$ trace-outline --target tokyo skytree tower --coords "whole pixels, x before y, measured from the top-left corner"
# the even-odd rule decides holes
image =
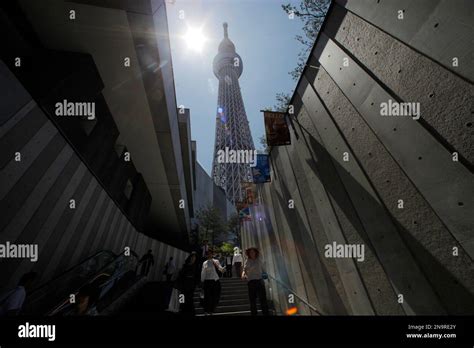
[[[233,150],[237,151],[244,150],[252,151],[255,149],[248,122],[238,80],[242,73],[243,69],[242,59],[236,52],[235,46],[228,36],[228,25],[224,22],[224,38],[219,45],[218,52],[213,61],[213,69],[215,76],[219,79],[218,102],[216,120],[214,155],[212,176],[215,184],[221,187],[225,190],[227,198],[234,204],[238,201],[242,201],[244,197],[244,193],[241,187],[241,182],[252,182],[250,163],[228,163],[236,161],[222,161],[218,160],[218,156],[219,150],[225,151]]]

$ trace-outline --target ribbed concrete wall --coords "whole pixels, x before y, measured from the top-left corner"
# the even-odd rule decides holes
[[[295,110],[294,127],[291,131],[292,146],[271,148],[272,182],[259,188],[262,204],[253,208],[253,220],[244,224],[244,246],[256,245],[261,248],[271,273],[326,314],[400,315],[425,314],[474,314],[474,270],[472,257],[474,253],[474,183],[472,164],[474,153],[472,119],[474,107],[472,48],[474,3],[470,1],[383,1],[341,1],[333,3],[300,81],[292,100]],[[380,116],[380,104],[389,100],[400,102],[419,102],[422,118]],[[335,241],[339,244],[364,244],[365,259],[362,263],[350,258],[325,258],[324,246]],[[272,293],[282,310],[287,309],[287,299],[273,290],[282,288],[271,282]],[[453,152],[458,154],[459,161],[453,161]],[[294,200],[294,209],[289,208],[289,200]],[[454,57],[460,63],[453,67]]]
[[[150,248],[155,256],[155,265],[151,279],[159,279],[165,263],[169,256],[174,256],[177,264],[181,264],[186,256],[185,252],[150,238],[138,232],[57,129],[5,65],[0,60],[0,85],[2,92],[0,99],[1,120],[0,129],[1,159],[0,188],[0,243],[38,244],[39,257],[37,262],[19,259],[0,259],[0,273],[2,277],[2,286],[9,287],[15,285],[21,275],[30,270],[36,270],[41,277],[40,282],[47,280],[76,264],[81,260],[101,250],[111,250],[119,254],[126,245],[141,256]],[[76,209],[69,209],[69,199],[76,199]],[[21,152],[21,161],[16,162],[13,155],[17,152]]]

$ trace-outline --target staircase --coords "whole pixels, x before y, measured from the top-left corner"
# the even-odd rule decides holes
[[[242,280],[239,278],[220,278],[221,286],[221,295],[219,303],[214,314],[214,315],[229,316],[236,316],[251,315],[248,294],[247,282]],[[196,316],[204,316],[204,310],[200,303],[199,290],[197,290],[194,295],[194,304],[196,311]],[[258,314],[261,314],[260,306],[257,301],[257,306]]]

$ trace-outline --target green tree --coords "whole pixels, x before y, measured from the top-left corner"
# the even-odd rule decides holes
[[[227,224],[228,226],[228,230],[232,232],[233,232],[238,229],[239,229],[240,225],[240,222],[238,213],[233,213],[228,220]]]
[[[323,23],[329,7],[331,0],[301,0],[299,6],[292,5],[290,4],[282,5],[282,9],[290,16],[300,19],[303,23],[302,31],[304,35],[296,35],[295,39],[303,45],[298,55],[297,66],[291,71],[289,73],[296,82],[305,68],[308,57]],[[287,111],[293,91],[289,93],[285,93],[281,92],[276,94],[276,104],[272,107],[268,107],[263,110],[284,112]],[[264,150],[268,150],[265,142]]]
[[[234,242],[239,244],[240,246],[240,219],[238,213],[233,213],[230,217],[227,222],[227,228],[229,232],[233,233],[236,238],[235,238]]]
[[[289,73],[296,82],[298,80],[306,64],[307,59],[311,49],[312,48],[323,23],[330,4],[331,0],[301,0],[299,6],[295,6],[290,4],[282,5],[283,10],[289,15],[292,15],[303,22],[303,35],[298,35],[295,37],[303,46],[298,55],[298,59],[297,66],[291,71]]]
[[[289,104],[291,100],[291,97],[292,93],[277,93],[275,98],[276,102],[273,106],[264,108],[265,111],[267,111],[286,112]]]
[[[201,208],[197,211],[197,216],[199,223],[199,238],[201,243],[204,240],[208,240],[212,246],[214,245],[214,241],[222,234],[227,232],[227,224],[223,219],[218,209],[210,204],[206,206]]]
[[[233,254],[233,250],[234,246],[232,243],[225,242],[224,241],[220,247],[220,249],[221,253],[226,254]]]

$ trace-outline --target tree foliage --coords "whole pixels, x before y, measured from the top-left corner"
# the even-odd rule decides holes
[[[239,228],[240,227],[240,223],[239,216],[237,213],[233,213],[228,220],[227,224],[228,226],[228,230],[233,232]]]
[[[276,102],[273,106],[264,108],[265,111],[269,111],[286,112],[289,104],[291,100],[291,97],[292,93],[277,93],[276,96]]]
[[[240,219],[238,213],[233,213],[230,217],[227,222],[228,230],[229,231],[234,235],[234,244],[240,244]]]
[[[233,250],[234,246],[232,243],[224,242],[223,242],[220,247],[220,249],[221,253],[226,254],[233,254]]]
[[[330,4],[330,0],[301,0],[299,6],[295,6],[290,4],[282,5],[283,10],[289,15],[292,15],[303,22],[303,35],[298,35],[295,37],[303,46],[298,55],[298,59],[297,66],[291,71],[289,73],[296,82],[298,80],[304,68],[309,54],[321,27]]]
[[[323,23],[330,4],[331,0],[301,0],[299,6],[292,5],[290,4],[282,5],[282,9],[289,15],[302,21],[303,25],[303,35],[296,35],[295,39],[303,45],[298,55],[297,66],[291,71],[289,73],[296,82],[299,78],[304,69],[308,57]],[[277,93],[275,106],[264,108],[268,111],[276,111],[285,112],[287,109],[290,102],[293,91],[289,93]],[[264,150],[267,150],[266,141],[264,145]],[[260,139],[262,145],[262,139]]]
[[[201,242],[207,239],[212,244],[214,244],[214,240],[219,238],[220,235],[227,232],[227,224],[223,219],[218,209],[210,204],[206,206],[201,208],[197,211],[197,217],[199,221],[199,238]]]

